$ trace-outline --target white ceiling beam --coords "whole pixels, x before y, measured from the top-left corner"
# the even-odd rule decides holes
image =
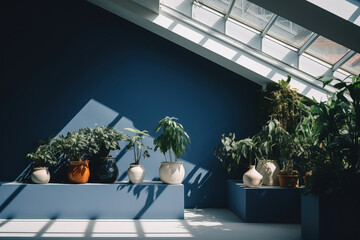
[[[234,6],[236,0],[232,0],[232,1],[228,10],[224,18],[225,20],[226,21],[229,17]]]
[[[356,54],[356,52],[352,50],[350,51],[346,54],[339,60],[333,65],[331,70],[334,71],[335,71],[345,63]]]
[[[319,36],[317,33],[314,33],[303,45],[298,51],[299,56],[300,55],[303,54],[306,50]]]
[[[278,16],[279,15],[274,14],[269,21],[262,32],[261,33],[261,37],[263,38],[267,33],[275,22],[277,20]]]
[[[287,0],[247,0],[301,26],[342,45],[357,52],[360,52],[360,45],[358,41],[360,38],[360,27],[352,22],[347,20],[340,16],[326,9],[314,4],[310,1],[302,0],[291,1]],[[348,1],[341,0],[337,0],[336,3],[339,9],[343,8],[342,3]],[[328,5],[328,1],[322,1],[324,6]],[[357,0],[358,8],[360,7],[360,4]]]

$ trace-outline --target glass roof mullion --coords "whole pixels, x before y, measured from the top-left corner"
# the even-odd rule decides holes
[[[228,10],[224,18],[226,22],[227,18],[228,19],[233,8],[236,0],[232,0],[232,1]]]
[[[269,30],[273,24],[274,24],[278,17],[278,15],[274,14],[269,21],[262,32],[261,33],[261,37],[263,38]]]
[[[333,65],[331,70],[334,71],[335,71],[345,63],[356,54],[356,52],[352,50],[350,51],[346,54],[339,60]]]
[[[320,36],[316,33],[314,33],[303,45],[298,51],[299,56],[300,55],[305,52],[305,50]]]

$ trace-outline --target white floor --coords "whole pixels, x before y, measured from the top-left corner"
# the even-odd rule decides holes
[[[56,219],[57,220],[43,219],[28,219],[24,220],[16,219],[0,219],[0,239],[55,239],[59,240],[63,238],[80,239],[97,238],[95,239],[116,238],[124,238],[129,239],[133,238],[142,239],[148,238],[153,239],[168,239],[172,238],[181,239],[214,239],[219,240],[234,239],[245,240],[249,239],[258,240],[279,240],[283,239],[290,240],[301,240],[300,228],[300,224],[269,224],[247,223],[242,222],[239,218],[230,211],[226,209],[186,209],[184,220],[119,220],[106,220],[102,219],[90,220]]]

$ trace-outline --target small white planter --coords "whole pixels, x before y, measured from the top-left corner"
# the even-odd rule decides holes
[[[37,167],[33,168],[33,171],[31,175],[31,179],[33,183],[41,184],[45,184],[49,182],[50,178],[50,174],[48,170],[48,168],[44,167]]]
[[[185,170],[181,161],[177,162],[162,162],[160,168],[159,167],[159,172],[160,178],[163,183],[172,184],[181,184],[184,178],[185,174]]]
[[[268,185],[270,186],[279,185],[279,181],[277,176],[280,172],[280,167],[277,161],[275,160],[259,160],[257,165],[256,169],[263,177],[263,185]]]
[[[257,188],[261,187],[262,183],[263,177],[257,170],[256,172],[255,165],[250,165],[250,169],[243,175],[243,182],[245,186],[246,187],[253,188]]]
[[[145,174],[145,168],[140,164],[131,164],[127,172],[128,173],[128,177],[131,183],[136,184],[141,184],[143,181]]]

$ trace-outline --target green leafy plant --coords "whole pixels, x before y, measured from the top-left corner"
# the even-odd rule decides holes
[[[214,148],[213,152],[216,158],[221,162],[223,166],[229,174],[231,179],[232,178],[236,179],[240,178],[245,171],[244,171],[248,166],[247,162],[241,161],[240,160],[239,141],[236,141],[236,138],[235,133],[231,133],[227,136],[224,134],[221,135],[221,143],[217,146]]]
[[[291,89],[290,86],[291,76],[288,76],[287,80],[281,80],[277,83],[271,83],[266,86],[266,89],[260,92],[260,101],[259,122],[261,126],[266,124],[271,119],[277,119],[282,127],[284,129],[291,134],[295,132],[295,129],[302,116],[302,110],[299,106],[308,100],[297,93],[296,89]]]
[[[360,152],[359,148],[360,138],[360,76],[353,76],[351,80],[347,79],[343,80],[331,78],[323,81],[324,87],[329,84],[335,82],[334,87],[338,89],[326,102],[317,103],[311,107],[311,116],[315,119],[314,128],[318,137],[318,143],[313,146],[308,147],[304,145],[305,150],[312,151],[310,155],[314,160],[303,161],[311,165],[310,174],[306,178],[306,192],[316,195],[326,195],[341,194],[347,191],[351,192],[351,189],[359,184],[360,178],[359,164],[360,160]]]
[[[110,151],[119,150],[120,150],[119,141],[127,141],[130,137],[126,134],[113,127],[103,126],[99,127],[97,125],[95,129],[91,129],[89,132],[90,139],[88,139],[88,142],[91,142],[92,139],[95,144],[96,144],[96,149],[98,149],[98,151],[97,155],[101,158],[107,157],[109,155]]]
[[[62,153],[67,160],[72,161],[77,161],[81,160],[84,155],[89,154],[96,154],[98,151],[97,145],[95,143],[94,139],[91,139],[91,129],[80,129],[79,131],[71,133],[67,133],[66,137],[63,135],[58,136],[52,143],[58,150],[58,151]]]
[[[54,149],[54,145],[48,144],[43,144],[38,147],[35,151],[26,155],[26,157],[32,160],[33,160],[34,166],[37,167],[48,167],[56,165],[58,161],[57,153],[55,147]]]
[[[166,160],[166,154],[168,153],[170,162],[175,161],[185,152],[186,145],[187,147],[190,143],[190,138],[184,130],[183,126],[175,121],[173,120],[179,120],[174,117],[168,117],[168,116],[163,119],[159,121],[158,125],[155,130],[155,132],[163,131],[154,141],[155,149],[154,147],[155,152],[158,148],[164,155]]]
[[[144,140],[145,136],[151,137],[150,136],[148,133],[148,131],[144,130],[140,131],[135,129],[130,128],[126,128],[124,129],[132,132],[136,135],[131,138],[132,137],[128,137],[127,140],[129,142],[126,147],[127,147],[127,150],[133,150],[134,154],[134,164],[138,165],[142,156],[144,159],[151,156],[147,150],[143,151],[143,148],[149,149],[153,149],[143,143],[143,138]]]

